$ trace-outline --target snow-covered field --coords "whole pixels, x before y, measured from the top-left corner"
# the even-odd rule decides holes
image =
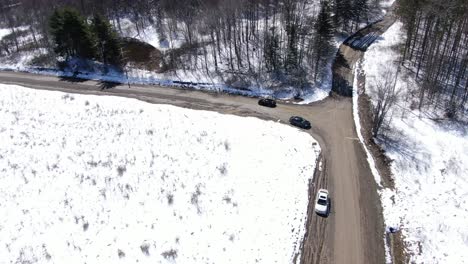
[[[461,123],[455,123],[447,120],[433,121],[431,112],[425,110],[419,111],[410,109],[411,100],[406,100],[411,89],[417,86],[411,78],[402,78],[406,75],[403,68],[397,83],[397,88],[401,90],[401,100],[391,114],[390,129],[385,132],[386,138],[380,138],[379,142],[393,161],[391,167],[395,183],[395,190],[384,189],[382,193],[386,225],[399,227],[407,245],[411,261],[415,263],[468,263],[468,257],[468,169],[468,128]],[[384,78],[386,72],[397,70],[392,66],[399,57],[395,46],[405,41],[401,22],[397,22],[383,35],[381,40],[372,45],[365,55],[364,68],[366,76],[366,92],[375,99],[375,85]]]
[[[18,86],[0,85],[0,216],[0,263],[269,263],[291,263],[295,255],[300,253],[300,244],[304,235],[308,201],[308,181],[312,178],[319,147],[311,136],[294,128],[269,121],[180,108],[166,105],[154,105],[127,98],[69,94],[59,92],[39,91]]]

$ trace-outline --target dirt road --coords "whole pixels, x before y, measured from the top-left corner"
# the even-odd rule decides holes
[[[125,85],[118,85],[109,89],[102,90],[103,84],[95,81],[83,81],[47,76],[10,72],[0,72],[0,83],[20,85],[37,89],[52,90],[74,93],[119,96],[134,98],[153,103],[168,104],[195,109],[215,111],[226,114],[233,114],[243,116],[254,116],[262,119],[278,121],[286,124],[291,115],[300,115],[311,121],[312,129],[308,131],[319,143],[322,149],[322,171],[317,171],[313,181],[310,186],[310,196],[309,213],[300,263],[384,263],[383,226],[382,212],[376,184],[367,163],[366,155],[357,137],[352,114],[352,101],[350,97],[335,96],[309,105],[294,105],[283,102],[273,109],[262,107],[257,104],[257,99],[230,95],[155,86],[138,86],[134,85],[130,88]],[[352,67],[363,54],[348,45],[341,45],[334,68],[333,91],[343,95],[351,95],[353,76]],[[331,215],[327,218],[318,217],[313,211],[313,201],[317,189],[323,187],[329,189],[331,196]],[[374,25],[359,37],[364,37],[368,34],[379,34],[385,31],[392,22],[386,19]]]

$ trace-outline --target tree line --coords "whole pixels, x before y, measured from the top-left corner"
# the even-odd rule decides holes
[[[101,61],[105,64],[120,66],[122,62],[121,49],[120,41],[116,32],[112,27],[106,18],[98,14],[94,14],[90,23],[74,9],[63,8],[65,9],[56,9],[51,16],[49,20],[50,32],[54,42],[54,50],[56,54],[65,58],[65,60],[75,57],[86,59]]]
[[[406,41],[402,51],[402,65],[413,71],[416,78],[420,85],[414,95],[418,100],[416,107],[420,108],[426,105],[445,108],[449,116],[455,115],[457,111],[465,109],[468,98],[468,76],[467,72],[468,62],[468,2],[464,0],[399,0],[398,4],[397,13],[403,22],[406,35]]]
[[[261,82],[264,76],[274,76],[296,86],[303,86],[310,82],[321,81],[325,76],[328,62],[333,58],[335,33],[350,33],[367,21],[370,12],[377,12],[379,0],[177,0],[43,0],[3,0],[1,23],[14,31],[17,26],[26,26],[31,34],[35,36],[35,46],[45,48],[61,56],[70,57],[76,56],[93,59],[112,64],[121,62],[115,32],[122,33],[124,27],[123,22],[130,20],[135,27],[137,34],[143,34],[148,27],[155,28],[159,38],[171,41],[175,36],[183,34],[184,44],[176,50],[166,52],[164,59],[166,70],[181,69],[189,70],[198,69],[210,74],[231,75],[250,78]],[[108,25],[112,25],[115,31],[109,29]],[[67,26],[73,30],[66,30]]]

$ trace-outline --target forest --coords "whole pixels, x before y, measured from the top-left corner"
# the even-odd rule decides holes
[[[196,72],[209,77],[218,76],[225,84],[242,87],[257,86],[272,89],[279,86],[290,86],[305,89],[311,89],[330,79],[330,65],[335,55],[337,44],[358,29],[382,16],[381,0],[155,0],[3,0],[0,21],[2,28],[11,28],[11,33],[3,38],[0,44],[0,56],[8,56],[25,51],[37,51],[37,56],[32,59],[32,66],[42,66],[54,64],[58,55],[66,59],[78,57],[112,65],[138,67],[161,73],[169,73],[179,71]],[[450,110],[448,115],[454,115],[460,109],[464,109],[468,98],[467,66],[468,62],[468,2],[464,0],[397,0],[394,5],[398,18],[403,22],[407,40],[401,51],[400,65],[412,72],[418,82],[418,89],[412,96],[419,99],[415,108],[431,105]],[[182,43],[162,50],[141,54],[134,49],[148,48],[134,40],[152,28],[159,40],[175,44],[175,38],[182,38]],[[58,32],[67,32],[71,30],[58,30],[64,14],[73,17],[81,29],[72,29],[75,33],[57,38]],[[58,39],[72,39],[68,46],[83,47],[83,43],[91,45],[90,52],[68,49],[57,43]],[[123,38],[128,21],[132,24],[136,34],[130,38]],[[101,32],[96,28],[99,23]]]
[[[310,87],[329,78],[329,66],[336,51],[335,35],[345,37],[367,23],[375,13],[380,14],[379,0],[340,0],[326,1],[304,0],[141,0],[134,1],[116,0],[4,0],[0,22],[4,27],[12,29],[12,34],[1,43],[1,54],[7,54],[25,49],[42,49],[53,55],[59,53],[53,27],[50,23],[55,11],[66,9],[84,18],[78,24],[85,23],[87,28],[92,29],[93,17],[102,17],[108,20],[116,32],[121,35],[126,21],[131,21],[138,35],[149,28],[154,28],[160,40],[172,40],[175,36],[183,35],[183,45],[164,51],[156,59],[160,60],[152,70],[167,72],[180,69],[188,71],[200,71],[207,75],[219,75],[228,82],[242,81],[241,86],[257,85],[261,86],[270,81],[270,88],[275,83],[300,87]],[[31,35],[34,40],[26,47],[20,47],[17,40],[25,35]],[[86,58],[103,62],[102,49]],[[132,59],[127,55],[122,53],[123,59]],[[89,36],[82,31],[75,35]],[[81,47],[83,43],[77,43],[73,46]],[[41,62],[44,56],[33,61]],[[71,52],[66,55],[81,55]],[[76,38],[78,42],[84,39]]]
[[[467,72],[468,60],[468,1],[464,0],[399,0],[397,12],[404,25],[406,34],[406,41],[401,50],[401,65],[410,70],[414,75],[418,83],[419,88],[413,96],[418,98],[418,104],[412,107],[419,108],[429,105],[437,108],[446,109],[449,117],[466,108],[466,103],[468,99],[468,76]]]

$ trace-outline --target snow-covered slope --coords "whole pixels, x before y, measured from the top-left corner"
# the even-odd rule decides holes
[[[409,75],[403,81],[404,68],[396,85],[402,92],[401,100],[391,113],[390,130],[385,132],[386,138],[379,141],[392,161],[391,166],[395,184],[395,190],[382,190],[386,225],[399,227],[407,244],[411,261],[417,263],[466,263],[468,259],[468,174],[468,132],[466,126],[445,120],[436,122],[430,118],[427,111],[410,110],[411,100],[403,100],[409,98],[409,91],[416,85]],[[366,92],[375,99],[375,87],[378,81],[383,79],[386,72],[395,71],[394,63],[398,58],[398,52],[394,47],[404,41],[401,23],[396,23],[383,35],[381,40],[372,45],[365,55],[364,68],[366,76]]]
[[[170,35],[166,38],[161,38],[161,34],[157,31],[155,26],[149,24],[147,27],[137,30],[134,22],[127,18],[122,18],[124,19],[120,19],[120,28],[118,25],[116,20],[112,20],[113,25],[116,30],[124,37],[129,37],[138,39],[141,41],[145,42],[162,51],[165,51],[169,49],[178,48],[184,43],[184,37],[181,31],[177,33],[179,34]],[[162,22],[166,25],[165,21]],[[120,32],[119,27],[121,30]]]
[[[308,182],[312,177],[319,147],[311,136],[294,128],[268,121],[186,109],[165,105],[154,105],[127,98],[68,94],[57,92],[39,91],[16,86],[0,85],[0,216],[0,263],[121,263],[291,263],[304,235],[308,201]]]

